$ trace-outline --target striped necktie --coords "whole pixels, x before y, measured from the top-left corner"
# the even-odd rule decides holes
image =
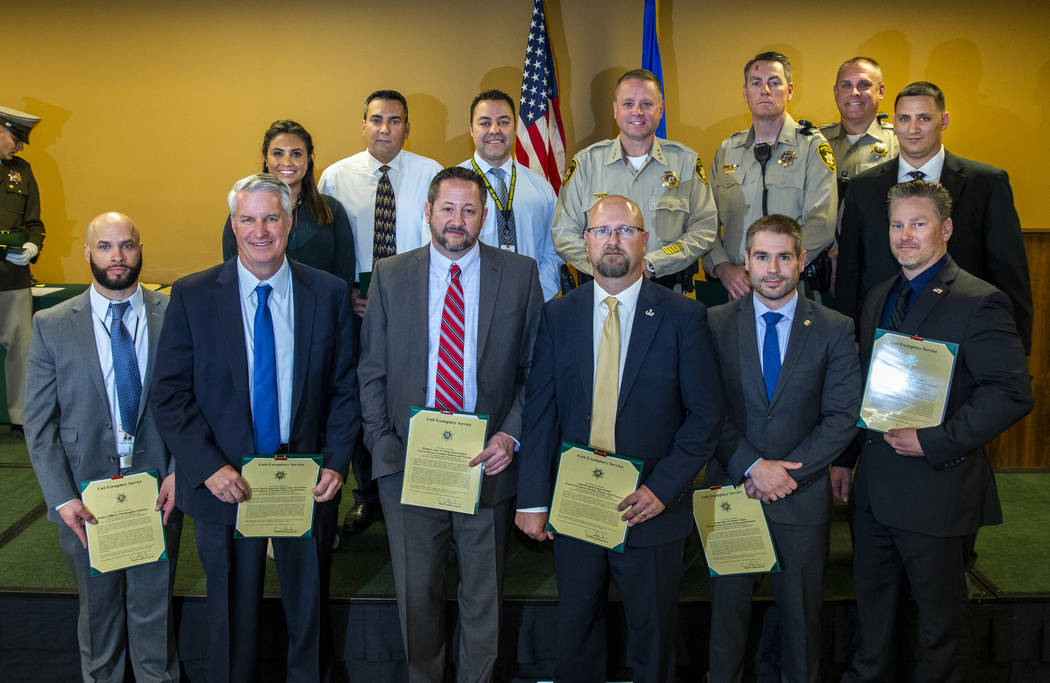
[[[463,373],[465,325],[464,293],[461,281],[461,268],[454,263],[450,268],[450,281],[445,297],[441,321],[437,371],[435,381],[435,407],[441,410],[463,411],[464,371]]]
[[[517,252],[516,233],[513,214],[507,207],[508,199],[508,190],[503,177],[507,174],[500,168],[492,168],[489,173],[493,176],[493,186],[503,210],[497,209],[497,222],[499,247],[513,246]]]

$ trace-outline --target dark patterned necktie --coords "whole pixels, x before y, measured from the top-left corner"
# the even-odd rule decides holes
[[[513,246],[517,250],[516,234],[513,213],[509,210],[501,210],[496,206],[499,247],[508,245]],[[499,203],[503,208],[507,209],[508,193],[504,178],[506,174],[501,168],[493,168],[489,171],[493,178],[493,187],[499,199]]]
[[[111,302],[109,306],[109,315],[111,319],[110,336],[114,377],[122,428],[125,433],[131,436],[135,436],[142,387],[134,342],[123,322],[123,315],[131,303],[127,301],[117,303]]]
[[[450,281],[445,298],[441,321],[437,369],[435,381],[435,407],[441,410],[463,411],[464,373],[463,369],[465,328],[464,291],[460,278],[462,269],[453,263],[450,268]]]
[[[917,171],[912,171],[907,174],[915,180],[922,180],[927,176],[924,172],[915,170]]]
[[[908,310],[909,301],[913,292],[912,288],[902,274],[902,287],[899,293],[890,316],[888,325],[891,330],[899,331]]]
[[[373,264],[380,259],[394,255],[396,251],[396,214],[395,197],[388,173],[391,168],[387,165],[382,165],[379,169],[382,173],[377,185],[375,209],[373,253]]]

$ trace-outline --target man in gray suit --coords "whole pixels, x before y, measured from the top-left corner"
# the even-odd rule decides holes
[[[60,543],[77,583],[80,600],[78,631],[83,680],[123,683],[128,652],[136,681],[179,681],[170,596],[183,518],[174,503],[174,463],[158,432],[148,400],[157,345],[168,297],[139,287],[142,248],[137,227],[128,216],[112,212],[101,214],[89,223],[83,252],[92,270],[93,282],[85,293],[35,315],[27,368],[25,426],[29,454],[49,509],[48,518],[59,524]],[[163,512],[168,559],[106,574],[91,576],[84,523],[98,523],[79,497],[80,482],[155,470],[161,482],[156,507]]]
[[[543,299],[535,260],[477,242],[485,216],[486,191],[483,180],[472,170],[455,166],[439,172],[431,182],[425,212],[432,236],[430,245],[376,262],[362,332],[362,349],[359,367],[365,442],[371,453],[387,528],[410,681],[442,681],[445,659],[444,576],[451,539],[455,541],[460,577],[459,603],[460,631],[456,667],[458,681],[491,681],[497,655],[505,540],[512,518],[518,468],[513,456],[521,433],[524,388]],[[470,464],[485,467],[479,510],[473,515],[400,504],[410,409],[414,405],[489,415],[487,445]],[[449,336],[450,325],[459,331]]]
[[[728,474],[729,484],[743,484],[748,495],[767,503],[763,507],[778,555],[781,571],[770,575],[779,617],[781,680],[815,682],[819,679],[822,578],[827,551],[831,494],[828,467],[854,437],[861,396],[861,376],[851,320],[798,294],[798,281],[806,260],[799,223],[786,216],[775,214],[756,220],[745,233],[745,258],[752,294],[710,310],[709,319],[722,373],[722,393],[727,403],[727,414],[716,457]],[[752,591],[759,575],[729,575],[711,578],[712,622],[710,645],[711,681],[740,681],[743,677]]]

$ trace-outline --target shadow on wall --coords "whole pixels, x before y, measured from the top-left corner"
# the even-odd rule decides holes
[[[61,137],[62,128],[72,115],[72,111],[52,103],[26,96],[24,106],[10,105],[42,118],[41,122],[32,130],[31,143],[21,154],[31,165],[39,187],[49,189],[41,192],[41,209],[45,227],[44,250],[49,252],[48,257],[50,263],[60,263],[63,257],[71,257],[82,252],[82,239],[74,239],[75,221],[71,218],[67,208],[65,187],[59,166],[50,152]],[[87,276],[80,273],[66,273],[63,268],[62,277],[57,281],[84,281]]]

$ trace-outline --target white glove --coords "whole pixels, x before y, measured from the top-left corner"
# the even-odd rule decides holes
[[[6,256],[6,260],[17,266],[26,266],[39,253],[39,249],[33,242],[27,242],[22,245],[23,252],[21,254],[12,252],[7,252]]]

